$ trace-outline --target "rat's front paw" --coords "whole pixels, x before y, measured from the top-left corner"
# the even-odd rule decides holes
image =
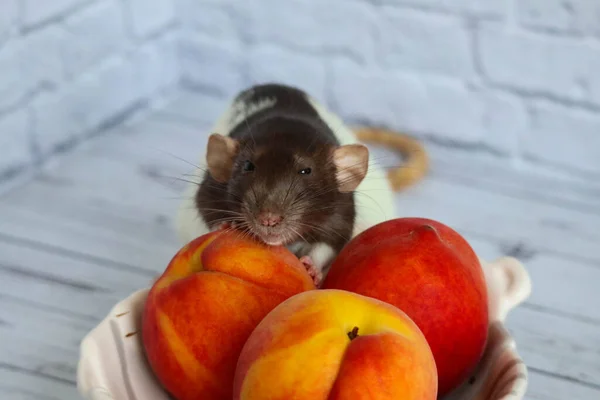
[[[319,287],[322,282],[323,276],[321,271],[315,265],[311,257],[309,256],[304,256],[299,259],[305,267],[308,273],[313,280],[315,286]]]

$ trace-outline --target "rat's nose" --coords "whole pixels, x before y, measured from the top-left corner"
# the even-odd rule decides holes
[[[278,214],[270,212],[263,211],[258,215],[258,219],[261,225],[271,227],[275,226],[281,222],[282,218],[282,216]]]

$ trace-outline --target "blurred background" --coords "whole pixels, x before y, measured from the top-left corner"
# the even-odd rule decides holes
[[[75,376],[80,339],[107,314],[116,302],[153,281],[180,245],[173,231],[172,220],[193,164],[200,163],[209,129],[234,94],[252,84],[273,81],[295,85],[309,92],[350,123],[382,126],[412,135],[423,142],[433,163],[424,181],[397,194],[398,216],[415,215],[438,219],[463,233],[481,256],[491,261],[507,254],[522,260],[534,283],[531,297],[509,315],[507,324],[530,371],[529,399],[600,399],[600,231],[600,3],[595,0],[290,0],[286,1],[178,0],[4,0],[0,1],[0,299],[0,393],[3,399],[76,399]],[[382,150],[383,165],[395,166],[402,160]]]
[[[600,173],[600,113],[600,58],[597,40],[600,34],[600,6],[593,1],[435,0],[330,1],[327,5],[311,1],[282,2],[266,0],[259,3],[227,1],[123,0],[4,0],[0,14],[0,67],[2,72],[0,104],[3,157],[0,166],[2,177],[16,176],[62,150],[141,111],[182,89],[198,92],[206,103],[196,113],[210,121],[221,102],[252,83],[277,80],[301,86],[348,119],[382,124],[414,134],[438,144],[486,153],[516,167],[534,166],[595,179]]]

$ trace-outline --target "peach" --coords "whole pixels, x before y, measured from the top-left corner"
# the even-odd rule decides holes
[[[142,326],[142,339],[148,361],[157,378],[164,388],[178,400],[215,399],[231,399],[233,377],[238,356],[247,338],[263,317],[281,302],[298,293],[316,288],[304,265],[285,247],[268,247],[240,233],[231,231],[217,231],[202,236],[192,241],[177,252],[162,275],[150,289],[144,308]]]
[[[436,398],[437,388],[437,377],[434,359],[425,337],[413,321],[397,308],[378,300],[341,290],[316,290],[298,294],[281,303],[263,319],[249,337],[240,354],[234,380],[233,400],[362,400],[432,400]]]
[[[398,218],[375,225],[355,237],[336,257],[322,285],[323,289],[341,289],[372,297],[391,304],[405,312],[419,327],[427,339],[435,358],[439,380],[438,384],[439,396],[445,395],[462,383],[477,365],[483,353],[487,338],[488,322],[487,289],[483,272],[478,258],[466,240],[454,230],[438,221],[422,218]]]

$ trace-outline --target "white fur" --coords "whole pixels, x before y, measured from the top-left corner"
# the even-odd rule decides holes
[[[248,118],[256,113],[274,106],[276,103],[276,99],[272,98],[262,98],[257,103],[249,104],[245,104],[241,101],[234,103],[233,108],[234,108],[232,116],[228,122],[229,124],[226,130],[228,133],[236,126],[244,120]]]
[[[325,243],[317,243],[312,245],[308,254],[308,255],[312,260],[315,266],[322,272],[330,263],[334,259],[335,255],[335,251],[332,247]]]
[[[370,160],[367,175],[358,187],[355,194],[356,210],[356,221],[352,236],[354,237],[363,231],[376,224],[395,217],[393,197],[393,193],[386,175],[379,165],[375,161]],[[202,220],[195,206],[194,201],[197,185],[189,184],[185,192],[185,199],[179,207],[176,223],[176,229],[181,240],[185,243],[210,231],[209,227]],[[228,135],[233,128],[244,119],[257,112],[273,106],[275,99],[265,99],[246,107],[242,101],[235,102],[230,105],[215,123],[211,132]],[[340,118],[313,99],[308,100],[336,135],[341,145],[360,143],[354,134],[343,122]],[[312,245],[303,245],[293,244],[287,247],[299,257],[306,255],[310,256],[317,268],[321,271],[328,266],[335,256],[334,250],[323,242]],[[197,169],[194,173],[194,182],[201,182],[203,170]],[[204,154],[199,165],[205,165]]]

